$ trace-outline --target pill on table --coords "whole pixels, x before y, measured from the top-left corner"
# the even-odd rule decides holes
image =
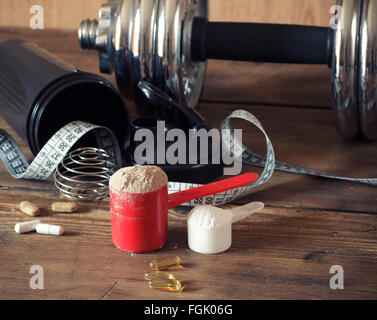
[[[37,225],[36,228],[37,233],[42,234],[49,235],[53,235],[58,236],[63,235],[64,231],[64,228],[60,226],[55,225],[43,224],[41,224],[41,223]]]
[[[34,217],[39,215],[40,213],[40,208],[36,205],[28,201],[24,201],[19,204],[19,206],[20,210],[24,213],[30,216]]]
[[[78,207],[77,204],[73,203],[72,203],[57,202],[52,204],[52,211],[62,213],[71,213],[76,212],[78,211]]]
[[[176,279],[174,275],[172,273],[168,272],[154,271],[155,272],[146,273],[145,276],[145,280],[149,281],[158,280],[158,279],[163,280],[174,280]]]
[[[17,223],[15,226],[15,232],[19,233],[20,234],[29,232],[34,231],[36,230],[36,226],[42,222],[39,220],[35,220],[33,221],[28,221],[20,223]]]
[[[157,290],[168,292],[181,292],[184,288],[182,285],[181,281],[174,279],[166,280],[157,279],[150,281],[148,284],[150,288]]]
[[[169,270],[183,269],[183,266],[181,265],[181,261],[180,257],[175,257],[177,256],[171,257],[173,256],[169,257],[163,257],[156,259],[152,260],[150,263],[150,268],[152,271],[156,271]]]

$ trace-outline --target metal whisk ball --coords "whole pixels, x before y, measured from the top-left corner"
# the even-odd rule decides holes
[[[107,197],[109,194],[109,187],[108,185],[110,177],[116,172],[117,167],[112,157],[103,150],[95,148],[80,148],[68,154],[62,161],[57,168],[54,175],[56,187],[61,191],[63,195],[69,198],[77,200],[98,200]]]

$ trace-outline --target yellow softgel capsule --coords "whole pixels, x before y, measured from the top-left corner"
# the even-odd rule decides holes
[[[152,260],[150,263],[150,267],[152,271],[157,271],[168,270],[168,271],[172,270],[183,269],[183,266],[181,265],[181,261],[180,257],[174,256],[176,257],[170,256],[172,257],[163,257],[156,259]]]
[[[175,276],[171,273],[170,272],[154,271],[155,272],[146,273],[145,276],[145,280],[149,281],[160,280],[175,280]]]
[[[181,281],[174,279],[167,279],[169,280],[163,279],[157,279],[150,281],[148,284],[150,288],[161,291],[170,292],[181,292],[184,288],[182,285]]]

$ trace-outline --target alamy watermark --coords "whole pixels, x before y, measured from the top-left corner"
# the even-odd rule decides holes
[[[338,27],[344,25],[342,24],[343,14],[343,7],[339,5],[335,5],[330,8],[330,14],[334,16],[331,17],[330,24],[330,28],[334,30],[336,30]]]
[[[30,7],[29,12],[32,15],[30,19],[29,24],[31,29],[44,29],[44,9],[42,6],[38,5],[34,5]]]
[[[30,278],[29,285],[32,290],[43,289],[44,289],[44,271],[42,266],[38,265],[34,265],[30,267],[29,273],[34,275]]]
[[[330,274],[334,274],[335,275],[331,277],[329,285],[332,290],[344,290],[344,270],[342,266],[338,265],[335,265],[330,268]]]
[[[239,175],[242,171],[242,129],[238,129],[234,130],[226,129],[221,130],[215,129],[208,131],[204,129],[199,130],[193,129],[189,130],[188,135],[183,129],[173,129],[166,132],[165,121],[158,121],[156,129],[139,129],[135,134],[134,141],[141,143],[135,148],[134,157],[135,162],[139,165],[157,164],[158,165],[205,165],[210,163],[216,165],[223,164],[230,167],[224,168],[224,175]]]

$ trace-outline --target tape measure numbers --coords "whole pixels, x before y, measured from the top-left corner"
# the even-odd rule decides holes
[[[104,150],[113,157],[118,167],[121,167],[121,159],[120,148],[116,138],[112,131],[107,128],[80,121],[75,121],[65,126],[53,135],[31,163],[28,162],[19,147],[8,133],[0,128],[0,156],[4,164],[12,176],[17,179],[40,180],[46,180],[54,171],[73,146],[89,132],[93,132],[95,136],[98,147]]]

